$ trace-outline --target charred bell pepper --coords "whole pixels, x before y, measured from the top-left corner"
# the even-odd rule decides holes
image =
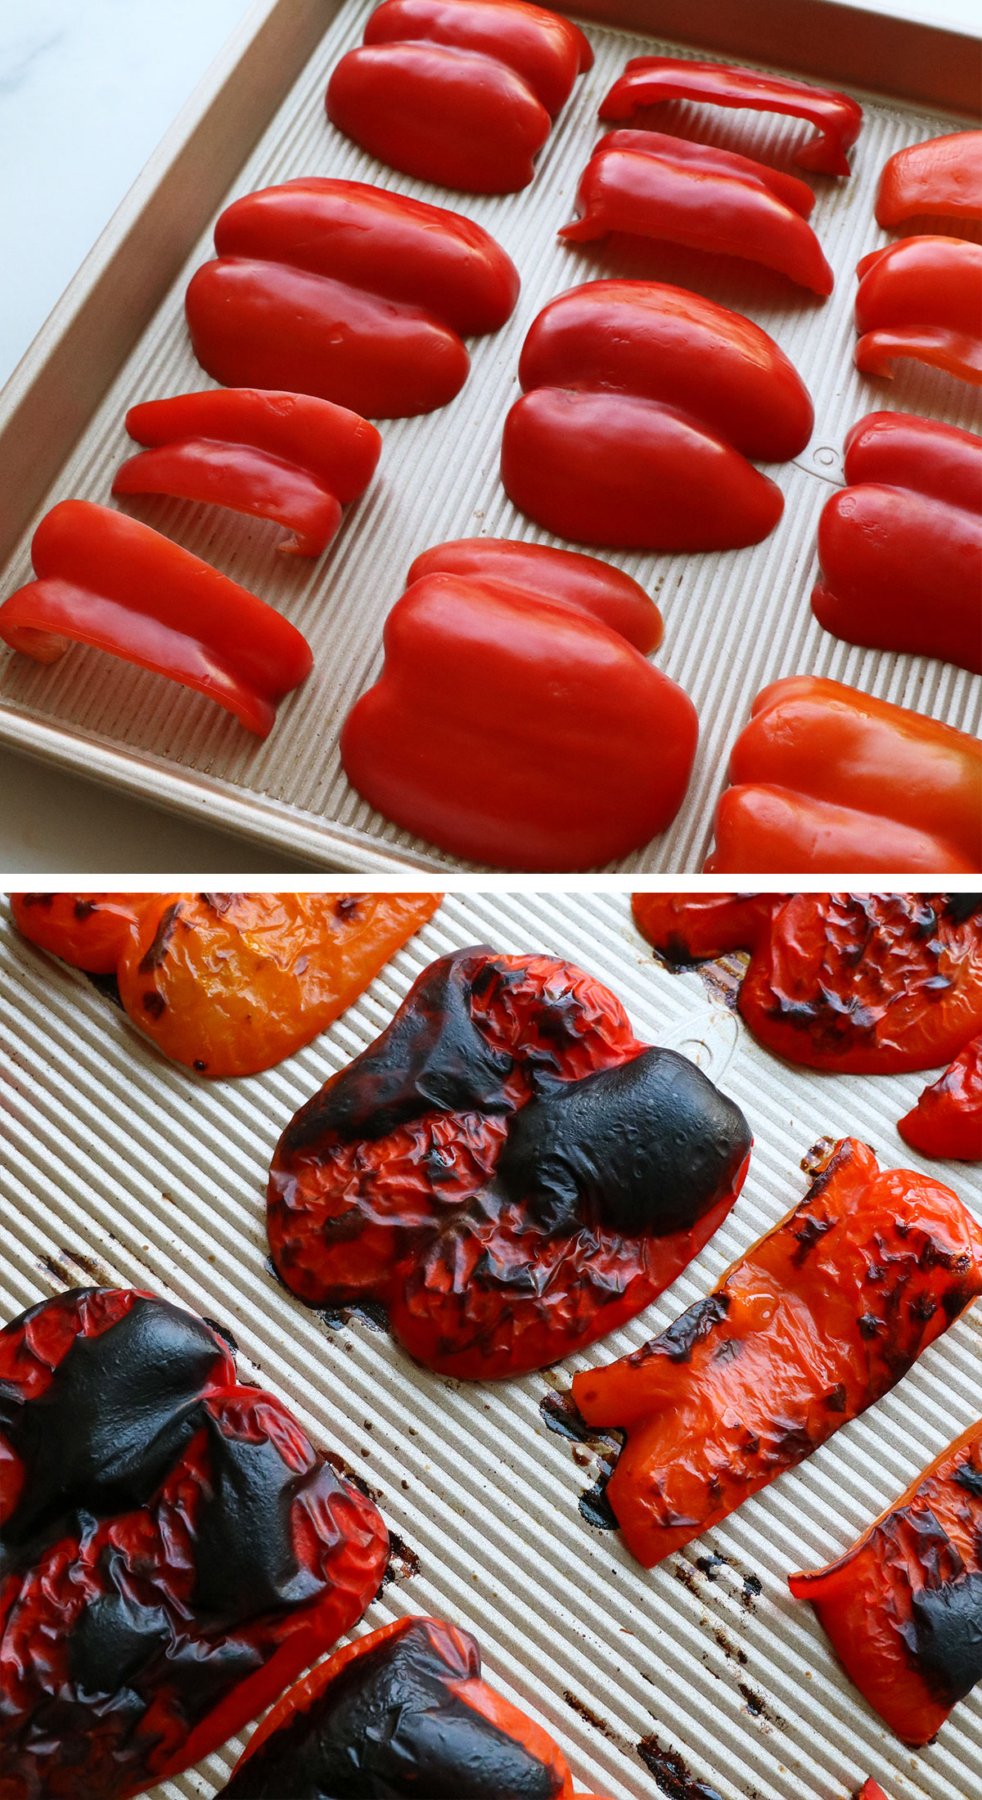
[[[812,594],[812,609],[824,628],[851,643],[941,657],[976,673],[982,673],[982,439],[956,427],[909,414],[880,412],[859,421],[847,435],[845,457],[846,489],[830,498],[821,515],[817,542],[822,575]]]
[[[955,1706],[982,1677],[982,1421],[978,1421],[947,1447],[842,1557],[821,1569],[790,1576],[791,1594],[812,1604],[842,1666],[863,1697],[902,1741],[916,1747],[931,1741]]]
[[[376,684],[355,703],[341,734],[342,763],[353,786],[386,817],[456,855],[507,869],[566,870],[601,865],[648,841],[671,822],[684,798],[695,753],[699,724],[685,692],[647,662],[640,651],[660,638],[661,617],[636,582],[597,560],[536,545],[466,540],[429,550],[411,567],[407,590],[388,614],[384,632],[385,664]]]
[[[0,1713],[0,1790],[8,1800],[127,1799],[193,1765],[234,1733],[356,1622],[378,1589],[387,1556],[387,1532],[374,1506],[334,1473],[284,1406],[272,1395],[238,1383],[230,1346],[210,1324],[154,1296],[129,1290],[77,1289],[32,1307],[0,1332]]]
[[[797,1464],[890,1389],[982,1290],[982,1229],[950,1188],[910,1170],[881,1171],[871,1150],[847,1138],[828,1151],[804,1200],[731,1266],[715,1289],[659,1336],[607,1368],[584,1371],[573,1379],[573,1398],[588,1425],[626,1429],[627,1438],[606,1492],[629,1550],[644,1566],[652,1566],[725,1518],[751,1495]]]
[[[674,100],[702,101],[719,107],[751,109],[803,118],[816,127],[818,135],[794,151],[794,161],[807,170],[846,177],[850,172],[847,154],[857,140],[862,122],[862,110],[858,103],[842,93],[769,73],[712,62],[670,57],[641,57],[630,60],[601,105],[598,116],[604,121],[624,121],[640,110]]]
[[[459,393],[470,364],[462,337],[496,332],[512,313],[520,286],[516,269],[494,240],[480,227],[457,213],[362,183],[307,177],[255,192],[233,202],[219,217],[215,231],[217,258],[198,269],[187,289],[186,314],[195,355],[210,375],[226,385],[288,390],[316,396],[370,417],[402,417],[440,408]]]
[[[244,1076],[273,1066],[331,1025],[440,904],[440,894],[186,894],[151,895],[23,894],[12,896],[13,917],[20,931],[35,944],[90,972],[116,974],[121,1000],[131,1020],[168,1057],[210,1077]]]
[[[728,1212],[744,1181],[752,1137],[741,1111],[682,1055],[638,1043],[618,1000],[588,974],[548,956],[509,956],[479,947],[443,957],[422,973],[386,1031],[299,1110],[280,1138],[270,1173],[267,1221],[273,1262],[289,1289],[315,1306],[371,1299],[387,1307],[393,1334],[415,1360],[439,1372],[472,1379],[516,1376],[548,1365],[604,1335],[648,1305],[706,1243]]]
[[[343,133],[392,168],[427,181],[475,193],[509,193],[527,186],[534,176],[534,161],[579,74],[593,66],[593,52],[586,37],[570,20],[518,0],[383,0],[366,24],[363,44],[344,55],[330,78],[326,99],[328,117]]]
[[[982,1037],[981,1033],[968,1042],[942,1075],[922,1092],[914,1108],[899,1121],[898,1129],[902,1138],[922,1155],[982,1162]]]
[[[729,786],[718,804],[715,823],[716,846],[706,865],[707,872],[861,872],[972,873],[982,868],[982,745],[976,738],[933,719],[825,678],[798,675],[773,683],[756,697],[750,721],[736,739],[729,762]]]
[[[854,318],[859,339],[855,351],[855,364],[863,374],[892,378],[895,358],[912,358],[975,385],[982,383],[982,246],[948,237],[920,236],[905,239],[864,256],[856,267],[859,281]]]
[[[970,130],[940,136],[897,151],[886,162],[880,178],[875,209],[877,222],[886,229],[894,228],[910,218],[927,216],[951,218],[956,224],[977,222],[982,211],[982,131]]]
[[[45,664],[58,660],[72,642],[88,645],[169,678],[216,701],[259,737],[266,737],[275,723],[277,703],[309,675],[313,660],[309,645],[296,628],[257,596],[145,524],[87,501],[65,500],[45,515],[34,534],[31,553],[36,578],[0,603],[0,638],[15,650]]]
[[[784,507],[780,490],[747,459],[784,460],[799,453],[810,438],[814,416],[808,393],[785,354],[757,325],[701,296],[663,284],[629,280],[600,280],[572,290],[545,305],[527,334],[518,369],[523,393],[506,417],[500,467],[505,490],[519,509],[553,533],[587,545],[680,550],[738,547],[759,541],[773,529]]]

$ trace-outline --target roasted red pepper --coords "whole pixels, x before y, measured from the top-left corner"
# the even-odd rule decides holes
[[[822,575],[812,594],[812,609],[824,628],[851,643],[937,656],[982,674],[982,439],[953,426],[907,414],[879,412],[857,422],[846,438],[845,471],[848,487],[828,500],[821,517],[817,541]]]
[[[892,377],[895,358],[911,358],[974,384],[982,383],[982,246],[939,235],[910,237],[862,257],[857,267],[859,283],[854,314],[859,340],[854,354],[857,368],[866,375]]]
[[[854,1796],[852,1800],[889,1800],[883,1789],[871,1778],[865,1781],[863,1785]]]
[[[328,117],[342,132],[391,167],[424,180],[475,193],[508,193],[525,187],[534,177],[534,158],[546,142],[553,119],[568,99],[578,75],[592,66],[593,54],[587,38],[570,20],[520,0],[383,0],[366,24],[363,45],[345,54],[331,76],[326,99]]]
[[[486,231],[459,214],[361,183],[309,177],[259,191],[234,201],[220,216],[214,231],[218,260],[205,264],[193,277],[186,295],[187,319],[196,356],[208,373],[221,383],[310,393],[371,417],[400,417],[443,407],[464,385],[470,362],[461,337],[496,332],[512,313],[519,289],[518,271]]]
[[[356,1622],[376,1592],[385,1568],[388,1535],[375,1506],[335,1474],[286,1409],[270,1394],[237,1383],[234,1357],[215,1327],[160,1299],[128,1290],[86,1289],[64,1293],[28,1310],[0,1333],[0,1789],[7,1800],[62,1800],[81,1795],[124,1800],[196,1763],[234,1733]]]
[[[927,1346],[982,1292],[982,1229],[951,1190],[912,1170],[881,1171],[871,1150],[849,1138],[828,1151],[806,1198],[729,1269],[715,1289],[651,1342],[610,1366],[574,1376],[573,1399],[589,1426],[626,1428],[627,1438],[606,1492],[628,1547],[640,1562],[650,1567],[714,1525],[785,1470],[794,1466],[891,1389]]]
[[[883,228],[894,228],[908,219],[932,215],[974,225],[982,212],[982,131],[974,130],[943,135],[897,151],[888,160],[881,174],[875,207],[877,221]]]
[[[670,57],[641,57],[630,60],[601,105],[599,115],[602,120],[619,121],[631,118],[638,110],[678,99],[700,101],[727,108],[748,108],[806,119],[816,127],[819,135],[794,151],[794,161],[808,170],[846,177],[850,172],[847,154],[857,140],[862,122],[862,110],[858,103],[840,92],[769,73],[712,62]]]
[[[776,344],[754,323],[704,298],[678,288],[640,281],[604,280],[583,285],[550,302],[532,323],[518,365],[523,394],[507,415],[502,446],[501,476],[508,495],[524,513],[555,534],[589,545],[665,549],[707,549],[743,546],[767,536],[780,516],[784,502],[777,486],[751,466],[748,457],[781,461],[797,454],[811,437],[812,405],[798,374]]]
[[[721,797],[715,819],[716,846],[705,868],[716,873],[772,872],[785,873],[845,871],[968,874],[982,869],[982,745],[977,739],[928,717],[825,678],[795,676],[771,684],[755,700],[750,721],[735,741],[729,763],[730,786]]]
[[[512,957],[479,948],[443,957],[423,972],[386,1031],[299,1110],[276,1146],[269,1184],[268,1229],[274,1264],[288,1287],[309,1303],[320,1305],[371,1299],[387,1307],[394,1335],[417,1361],[440,1372],[473,1379],[515,1376],[552,1363],[632,1318],[671,1282],[718,1227],[743,1184],[752,1140],[743,1114],[686,1057],[638,1043],[616,998],[584,972],[547,956]]]
[[[351,711],[341,734],[341,758],[352,785],[388,818],[457,855],[508,869],[563,870],[603,865],[667,828],[685,796],[699,731],[694,707],[682,690],[648,663],[635,645],[648,646],[660,637],[661,618],[636,582],[597,560],[534,545],[466,540],[427,551],[410,569],[410,586],[387,616],[383,673]]]
[[[577,197],[578,222],[563,227],[558,236],[569,242],[591,242],[614,232],[650,239],[666,240],[717,255],[731,255],[756,261],[823,296],[831,294],[835,277],[807,220],[815,200],[807,184],[733,152],[654,132],[621,129],[605,136],[596,147],[580,181]]]
[[[902,1138],[913,1148],[930,1157],[944,1157],[969,1161],[982,1161],[982,1037],[981,1033],[968,1042],[943,1074],[922,1092],[914,1108],[899,1121],[898,1129]]]
[[[822,1569],[790,1576],[789,1585],[794,1597],[810,1601],[845,1671],[868,1703],[903,1742],[919,1747],[933,1739],[953,1708],[982,1677],[982,1424],[979,1420],[948,1446],[842,1557]]]

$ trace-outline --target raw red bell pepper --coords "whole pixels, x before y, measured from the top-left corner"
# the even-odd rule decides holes
[[[461,215],[362,183],[308,177],[252,193],[232,203],[220,216],[214,233],[218,258],[195,272],[186,295],[186,313],[196,357],[209,374],[226,385],[281,389],[315,395],[370,417],[403,417],[443,407],[464,385],[470,362],[461,337],[496,332],[511,314],[520,286],[514,265],[487,232]]]
[[[864,256],[857,265],[858,287],[854,317],[859,338],[855,352],[855,364],[863,374],[891,378],[896,358],[911,358],[974,384],[982,383],[982,246],[943,236],[910,237]]]
[[[126,1800],[199,1761],[235,1732],[357,1621],[377,1590],[387,1562],[387,1533],[375,1506],[335,1474],[284,1406],[269,1393],[237,1383],[234,1356],[216,1327],[160,1299],[131,1290],[77,1289],[33,1307],[0,1331],[0,1790],[10,1800],[64,1800],[77,1795]]]
[[[661,619],[633,582],[598,561],[527,544],[508,547],[467,542],[429,550],[410,570],[411,585],[389,613],[385,628],[385,664],[377,683],[355,703],[340,735],[343,766],[354,787],[385,816],[456,855],[508,869],[567,870],[601,865],[648,841],[671,823],[685,795],[699,732],[694,708],[682,690],[648,663],[634,644],[658,637]]]
[[[912,1170],[881,1171],[871,1150],[847,1138],[828,1151],[804,1200],[732,1265],[712,1293],[646,1345],[605,1369],[583,1371],[572,1380],[573,1399],[589,1426],[626,1428],[627,1438],[606,1492],[629,1550],[644,1566],[652,1566],[725,1518],[751,1495],[800,1461],[891,1389],[927,1346],[982,1292],[982,1228],[950,1189]]]
[[[774,528],[784,505],[779,488],[750,465],[749,456],[778,461],[796,455],[808,442],[813,422],[812,402],[794,368],[775,343],[751,321],[687,290],[643,281],[603,280],[583,285],[550,302],[532,323],[518,365],[523,394],[507,415],[502,443],[501,476],[509,496],[524,513],[555,534],[589,545],[665,549],[733,548],[760,540]]]
[[[947,217],[958,223],[976,224],[982,211],[982,130],[969,130],[933,138],[898,151],[889,158],[881,174],[875,208],[877,222],[886,229],[895,228],[911,217]]]
[[[475,193],[508,193],[525,187],[534,177],[534,159],[545,143],[553,120],[568,98],[578,75],[593,65],[593,52],[583,33],[568,19],[518,0],[384,0],[365,25],[364,44],[344,55],[330,78],[326,100],[328,116],[343,133],[391,167],[424,180]]]
[[[342,504],[360,497],[374,474],[383,443],[377,429],[355,413],[308,395],[251,389],[208,390],[140,404],[127,411],[125,428],[133,438],[150,448],[123,463],[114,477],[113,494],[164,494],[212,503],[280,522],[292,534],[282,541],[281,550],[307,556],[320,555],[340,526]]]
[[[903,1139],[913,1148],[930,1157],[945,1157],[969,1161],[982,1161],[982,1037],[981,1033],[968,1042],[943,1074],[922,1092],[914,1108],[899,1121],[898,1129]]]
[[[14,649],[44,664],[58,660],[72,641],[89,645],[176,681],[216,701],[260,737],[267,736],[275,721],[277,703],[310,674],[313,658],[308,644],[294,626],[258,597],[146,525],[107,508],[84,501],[66,499],[44,516],[33,537],[32,557],[36,578],[0,604],[0,638]]]
[[[666,240],[717,255],[731,255],[756,261],[823,296],[831,294],[835,277],[807,220],[815,200],[807,184],[733,152],[654,132],[621,129],[605,136],[595,148],[580,181],[576,204],[580,218],[559,231],[560,238],[573,243],[594,241],[614,232],[649,239]]]
[[[845,472],[848,487],[828,500],[821,517],[817,542],[822,574],[812,593],[812,609],[824,628],[849,642],[940,657],[982,674],[982,439],[953,426],[907,414],[879,412],[859,421],[846,437]]]
[[[947,1447],[842,1557],[821,1569],[790,1576],[791,1594],[811,1603],[847,1675],[886,1724],[904,1743],[919,1747],[934,1738],[954,1707],[982,1677],[982,1421],[978,1421]]]
[[[685,1056],[639,1043],[616,997],[576,967],[547,956],[506,956],[480,947],[442,957],[422,973],[385,1032],[300,1109],[281,1137],[271,1165],[267,1219],[272,1260],[288,1288],[313,1305],[372,1299],[387,1308],[393,1334],[415,1360],[442,1373],[473,1379],[510,1377],[549,1365],[634,1317],[671,1282],[716,1230],[742,1188],[752,1139],[743,1114]]]
[[[700,101],[727,108],[747,108],[803,118],[815,126],[819,134],[794,152],[794,161],[808,170],[846,177],[850,172],[847,154],[857,140],[862,122],[862,110],[858,103],[842,93],[773,74],[718,63],[665,56],[632,58],[598,110],[600,119],[614,121],[630,119],[638,110],[678,99]]]
[[[731,785],[720,798],[715,820],[716,846],[705,868],[714,873],[770,872],[785,873],[843,871],[969,874],[982,868],[982,743],[968,734],[835,681],[799,675],[771,684],[754,701],[751,720],[735,741],[728,768]]]
[[[854,1795],[853,1800],[889,1800],[883,1789],[871,1778],[865,1781],[863,1785]]]

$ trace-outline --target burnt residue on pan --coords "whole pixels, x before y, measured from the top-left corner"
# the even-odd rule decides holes
[[[370,1300],[349,1301],[343,1305],[316,1309],[317,1315],[325,1327],[330,1330],[341,1329],[356,1321],[361,1322],[371,1331],[384,1334],[388,1329],[388,1320],[386,1310],[381,1304]]]
[[[718,1790],[694,1777],[678,1752],[665,1749],[653,1733],[637,1743],[638,1755],[652,1774],[660,1792],[671,1800],[721,1800]]]
[[[596,1473],[593,1483],[581,1493],[578,1503],[579,1513],[591,1527],[602,1530],[617,1530],[617,1520],[605,1493],[626,1435],[617,1431],[597,1431],[590,1428],[583,1419],[568,1389],[553,1387],[539,1402],[540,1414],[548,1430],[570,1442],[573,1459],[581,1469],[592,1465]]]
[[[589,1705],[570,1690],[564,1690],[563,1695],[564,1700],[583,1720],[614,1744],[620,1744],[622,1740],[606,1721],[593,1711]]]
[[[389,1558],[382,1580],[380,1592],[393,1582],[408,1580],[419,1574],[421,1567],[419,1555],[405,1541],[401,1536],[389,1528]]]

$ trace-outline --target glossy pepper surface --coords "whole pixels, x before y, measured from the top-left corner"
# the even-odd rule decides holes
[[[329,80],[326,103],[329,119],[350,138],[391,167],[424,180],[475,193],[508,193],[525,187],[534,177],[534,159],[545,143],[554,118],[569,97],[578,74],[592,66],[593,54],[587,38],[571,21],[522,0],[384,0],[368,19],[363,44],[344,55]]]
[[[153,895],[23,894],[12,897],[13,916],[20,931],[37,945],[90,972],[115,974],[122,1003],[131,1019],[168,1057],[210,1077],[243,1076],[273,1066],[330,1025],[440,904],[440,894],[186,894]]]
[[[704,298],[665,284],[628,280],[601,280],[576,288],[548,303],[528,330],[518,369],[523,393],[506,417],[500,470],[506,491],[521,511],[555,534],[589,545],[681,550],[735,547],[759,541],[773,529],[783,508],[778,486],[753,468],[748,457],[782,461],[799,453],[810,437],[814,417],[810,399],[797,373],[777,345],[756,324]]]
[[[387,1308],[393,1333],[414,1359],[440,1372],[468,1378],[508,1377],[542,1367],[597,1339],[640,1311],[680,1272],[726,1216],[744,1181],[752,1138],[742,1113],[684,1056],[638,1043],[615,996],[574,966],[546,956],[506,956],[478,947],[443,957],[423,972],[385,1032],[297,1113],[276,1146],[268,1188],[268,1230],[274,1265],[292,1291],[316,1306],[373,1298]]]
[[[370,417],[404,417],[442,407],[461,390],[470,365],[462,337],[496,332],[512,313],[519,289],[518,273],[506,255],[483,229],[457,213],[358,182],[311,177],[260,190],[236,200],[220,216],[214,233],[217,258],[196,271],[186,294],[186,314],[195,354],[208,373],[226,385],[288,390],[319,397]]]
[[[856,329],[859,336],[854,355],[857,368],[866,375],[892,377],[895,359],[911,358],[973,384],[982,383],[982,246],[948,237],[920,236],[902,240],[863,257],[856,268],[859,281],[855,310]]]
[[[889,1800],[883,1789],[871,1778],[866,1780],[853,1797],[853,1800]]]
[[[665,829],[683,803],[699,732],[695,711],[684,691],[647,662],[636,645],[658,641],[661,618],[637,584],[599,561],[539,546],[463,541],[426,552],[410,569],[410,585],[388,615],[384,632],[385,663],[377,683],[355,703],[341,733],[341,756],[351,784],[385,816],[454,854],[508,869],[557,870],[588,868],[621,856]]]
[[[909,219],[927,215],[949,218],[958,224],[977,222],[982,210],[982,130],[968,130],[933,138],[897,151],[887,161],[880,177],[875,208],[877,222],[886,229],[894,228]]]
[[[113,480],[114,495],[163,494],[208,502],[279,522],[289,531],[281,549],[300,555],[319,556],[341,524],[342,505],[361,496],[375,472],[383,441],[375,427],[356,414],[310,395],[250,389],[207,390],[139,404],[128,411],[125,426],[130,435],[149,448],[123,462]]]
[[[982,1677],[982,1420],[973,1424],[930,1465],[841,1558],[821,1569],[790,1576],[789,1585],[793,1596],[811,1602],[843,1668],[869,1704],[903,1742],[917,1747],[933,1739],[953,1708]]]
[[[146,525],[86,500],[65,500],[44,516],[33,537],[31,554],[36,577],[0,604],[0,638],[14,649],[44,664],[59,660],[71,641],[88,645],[169,678],[216,701],[259,737],[266,737],[275,722],[277,703],[309,675],[313,659],[309,646],[294,626],[258,597]]]
[[[241,1727],[356,1621],[376,1592],[386,1564],[387,1534],[375,1507],[334,1473],[278,1399],[238,1381],[229,1345],[212,1326],[163,1300],[131,1290],[77,1289],[33,1307],[0,1332],[0,1711],[0,1787],[6,1800],[66,1800],[79,1794],[125,1800],[200,1760]]]
[[[982,867],[982,746],[978,739],[928,717],[825,678],[798,675],[776,682],[757,695],[750,720],[734,743],[729,766],[730,784],[718,804],[715,823],[716,846],[705,867],[709,872],[860,872],[971,873]]]
[[[888,1391],[982,1289],[982,1229],[952,1191],[928,1177],[906,1170],[881,1171],[871,1150],[849,1138],[829,1150],[805,1199],[732,1265],[714,1291],[644,1347],[608,1367],[574,1376],[573,1398],[588,1425],[626,1428],[627,1440],[606,1491],[628,1548],[649,1567],[714,1525],[785,1470],[794,1466]]]
[[[924,1155],[970,1161],[982,1161],[982,1037],[981,1033],[968,1042],[942,1075],[922,1092],[914,1108],[899,1121],[898,1129],[905,1142]]]
[[[903,413],[879,412],[858,422],[847,435],[845,459],[846,490],[835,494],[824,507],[817,536],[822,575],[812,594],[812,608],[823,627],[849,642],[940,657],[982,674],[982,439],[957,427]]]

